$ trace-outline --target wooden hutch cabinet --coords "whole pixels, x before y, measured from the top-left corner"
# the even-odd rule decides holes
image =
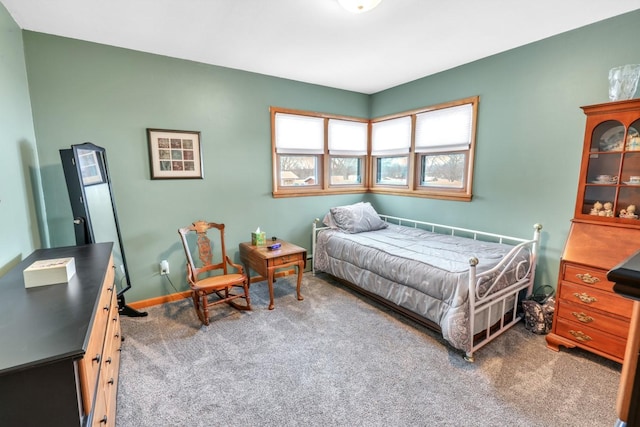
[[[546,338],[548,348],[558,351],[560,346],[581,348],[621,363],[624,357],[633,303],[613,292],[613,283],[607,280],[606,273],[640,248],[640,99],[629,100],[582,107],[587,117],[580,175],[574,216],[562,256],[556,295],[556,305],[552,331]]]

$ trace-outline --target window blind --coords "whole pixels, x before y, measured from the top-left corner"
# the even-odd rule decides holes
[[[359,122],[335,119],[330,119],[328,125],[328,142],[329,154],[334,155],[341,155],[362,156],[367,154],[367,138],[368,124],[365,122]]]
[[[388,156],[392,155],[405,154],[409,152],[411,144],[411,116],[403,117],[372,123],[372,156]]]
[[[324,154],[324,118],[278,113],[275,115],[276,139],[275,144],[277,153],[294,154]]]
[[[415,149],[417,153],[467,150],[470,146],[472,130],[473,116],[473,111],[472,104],[464,104],[462,105],[421,113],[416,115]]]

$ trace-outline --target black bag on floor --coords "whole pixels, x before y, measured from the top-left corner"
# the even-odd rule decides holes
[[[525,328],[530,331],[537,334],[546,334],[550,332],[552,326],[553,316],[555,305],[554,290],[550,285],[545,285],[540,292],[534,291],[526,300],[522,301],[522,309],[524,313]]]

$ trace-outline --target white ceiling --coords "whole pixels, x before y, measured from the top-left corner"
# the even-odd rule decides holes
[[[51,34],[248,71],[369,94],[376,92],[560,33],[640,8],[640,0],[539,0],[528,2],[509,0],[383,0],[379,7],[364,14],[352,14],[342,9],[336,0],[0,0],[22,29]]]

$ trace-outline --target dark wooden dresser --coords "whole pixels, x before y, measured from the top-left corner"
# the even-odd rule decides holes
[[[113,243],[100,243],[82,246],[37,250],[0,279],[0,426],[115,426],[116,395],[120,356],[121,336],[114,283],[114,272],[111,254]],[[76,273],[67,283],[25,289],[22,271],[36,260],[61,258],[74,257]]]

